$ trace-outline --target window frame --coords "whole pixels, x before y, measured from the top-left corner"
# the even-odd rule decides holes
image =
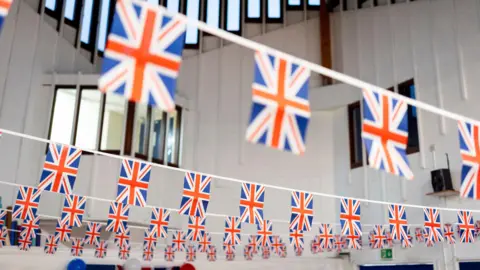
[[[242,34],[242,24],[244,23],[241,21],[247,18],[243,18],[242,4],[242,0],[238,0],[240,1],[239,10],[239,30],[237,31],[233,31],[227,30],[228,20],[228,1],[231,1],[229,0],[224,0],[225,2],[225,7],[223,10],[223,16],[224,20],[223,25],[223,29],[228,32],[241,36]]]
[[[285,16],[284,11],[284,1],[286,0],[278,0],[280,1],[279,6],[280,4],[280,17],[278,18],[271,18],[268,16],[269,6],[269,0],[266,0],[265,7],[266,7],[265,14],[266,19],[266,23],[283,23],[284,17]]]
[[[356,161],[354,157],[355,148],[355,144],[354,123],[353,111],[358,108],[358,109],[361,114],[361,101],[359,100],[348,105],[347,108],[348,127],[349,141],[349,153],[350,169],[353,169],[357,168],[362,167],[364,163],[363,151],[363,138],[361,138],[360,145],[361,156],[361,160],[360,161]]]
[[[289,11],[303,11],[304,9],[305,2],[308,0],[298,0],[300,1],[300,5],[296,6],[297,5],[290,5],[288,1],[289,0],[284,0],[287,1],[286,4],[286,10]]]
[[[409,91],[409,89],[412,85],[415,86],[415,82],[414,77],[410,79],[405,81],[398,84],[398,94],[399,94],[406,97],[411,98],[410,94],[406,95],[405,91]],[[418,107],[417,109],[417,120],[416,124],[417,124],[416,134],[418,145],[416,146],[410,146],[407,141],[407,147],[406,151],[407,155],[408,155],[420,152],[420,143],[418,131]],[[408,125],[412,124],[411,123],[411,114],[413,107],[414,106],[408,105],[407,113]],[[411,131],[410,126],[408,131],[409,137],[410,139]],[[415,91],[417,90],[415,87]]]
[[[258,18],[250,17],[248,15],[248,8],[250,0],[244,0],[245,19],[245,23],[262,23],[263,19],[264,12],[263,7],[263,1],[267,1],[265,0],[259,0],[259,6],[260,4],[259,11],[259,16]],[[227,1],[229,0],[225,0]],[[239,11],[241,12],[241,10]],[[241,15],[243,14],[239,14]],[[241,19],[241,16],[240,17]]]

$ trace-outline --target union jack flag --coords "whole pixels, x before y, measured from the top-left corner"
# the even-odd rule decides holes
[[[176,88],[176,79],[179,72],[186,28],[184,23],[177,18],[166,15],[161,9],[143,2],[122,2],[118,1],[110,33],[108,37],[99,85],[100,92],[112,92],[124,96],[132,101],[148,104],[169,112],[175,109],[174,96]]]
[[[12,4],[13,0],[0,0],[0,33],[2,28],[2,27],[7,15],[8,15],[9,10]]]
[[[456,242],[454,231],[452,224],[444,224],[444,236],[447,242],[447,243],[451,244],[455,244]]]
[[[402,176],[408,179],[413,179],[413,174],[410,168],[406,153],[406,149],[408,140],[408,131],[407,114],[408,105],[404,102],[392,97],[377,93],[369,89],[364,89],[363,94],[363,130],[362,135],[367,152],[369,165],[377,170],[381,169],[398,176]]]
[[[263,246],[262,249],[262,258],[265,259],[269,259],[270,257],[270,248],[266,246]]]
[[[154,250],[152,249],[144,248],[143,251],[143,260],[146,261],[152,261],[154,256]]]
[[[258,232],[257,232],[259,240],[261,246],[265,247],[270,247],[271,245],[271,237],[273,236],[272,229],[272,222],[267,220],[264,220],[264,221],[262,224],[258,225]]]
[[[346,236],[347,242],[349,248],[357,249],[361,248],[360,238],[362,234],[360,219],[361,210],[360,205],[360,201],[351,199],[342,198],[340,206],[340,221],[342,229],[341,234]]]
[[[241,222],[259,225],[263,223],[263,212],[265,192],[265,187],[261,185],[250,183],[243,183],[241,192],[240,201],[240,218]]]
[[[223,244],[223,250],[226,252],[230,252],[235,250],[235,246],[231,244]]]
[[[210,189],[211,177],[209,176],[193,173],[186,173],[184,180],[184,186],[182,199],[180,208],[179,213],[184,215],[205,217],[205,216],[210,198]]]
[[[374,241],[373,246],[371,246],[371,248],[378,249],[380,249],[384,247],[385,240],[386,240],[385,230],[383,226],[381,225],[375,225],[372,232],[371,236]]]
[[[416,228],[415,231],[415,238],[418,243],[426,242],[425,241],[425,230],[422,228]]]
[[[32,245],[32,240],[27,237],[20,236],[18,241],[19,249],[22,251],[29,251]]]
[[[323,252],[323,250],[320,244],[320,238],[317,236],[316,235],[312,241],[311,239],[310,245],[310,249],[312,254],[316,254],[320,252]],[[298,249],[300,248],[294,247],[294,248]]]
[[[82,256],[83,252],[83,250],[84,244],[83,239],[77,238],[75,238],[73,239],[72,240],[71,255],[77,257],[78,257]]]
[[[307,69],[294,63],[267,53],[257,51],[255,55],[255,66],[254,81],[252,87],[252,107],[250,120],[246,135],[247,140],[254,143],[264,144],[273,148],[291,152],[297,154],[303,154],[305,151],[305,137],[311,112],[309,107],[308,90],[310,71]]]
[[[426,235],[427,234],[428,239],[435,243],[444,241],[443,240],[442,230],[441,223],[440,212],[438,209],[430,208],[424,208],[424,217],[425,221],[424,226]]]
[[[289,240],[290,240],[290,244],[297,248],[304,248],[304,236],[303,231],[299,230],[294,230],[290,229]]]
[[[150,231],[146,230],[145,229],[144,236],[143,250],[154,250],[156,247],[157,239],[154,234],[153,232],[148,232]]]
[[[43,190],[64,194],[71,194],[73,190],[80,162],[82,151],[74,147],[59,144],[51,143],[45,159],[44,167],[43,168],[38,189]]]
[[[125,231],[121,231],[121,230],[116,232],[115,235],[114,243],[120,248],[125,245],[130,245],[130,228],[127,227]]]
[[[384,234],[386,235],[385,246],[385,247],[390,248],[394,247],[393,246],[393,240],[392,233],[389,231],[388,231]]]
[[[310,231],[312,226],[313,218],[313,195],[309,193],[294,191],[292,193],[291,205],[292,209],[290,224],[289,228],[295,230]]]
[[[389,218],[390,230],[393,240],[402,240],[406,238],[408,234],[408,229],[407,216],[405,210],[405,206],[393,204],[388,206],[389,212]]]
[[[64,206],[62,210],[61,221],[62,225],[66,224],[73,227],[81,227],[87,199],[86,197],[70,194],[72,195],[65,195]]]
[[[286,258],[287,254],[287,251],[286,246],[287,245],[283,244],[280,250],[279,255],[281,258]]]
[[[480,154],[478,150],[480,147],[479,126],[465,122],[459,121],[458,124],[460,147],[460,151],[462,159],[461,184],[460,191],[460,197],[470,198],[478,200],[480,199],[480,176],[479,172],[480,166]]]
[[[333,234],[333,230],[330,224],[320,224],[319,228],[319,232],[320,246],[322,250],[326,250],[329,251],[333,249],[333,240],[334,236]]]
[[[147,196],[150,176],[151,166],[141,162],[123,159],[118,184],[117,196],[116,201],[123,204],[135,205],[143,207],[146,205]]]
[[[409,232],[408,230],[406,237],[401,240],[401,244],[402,248],[409,248],[413,247],[412,237]],[[426,240],[428,240],[427,238]]]
[[[181,231],[176,231],[173,235],[172,243],[172,247],[174,251],[179,251],[181,252],[185,250],[185,248],[186,242],[184,233]]]
[[[7,228],[5,227],[0,227],[0,248],[6,245],[7,238],[8,232]]]
[[[172,246],[170,245],[166,246],[165,249],[164,256],[166,261],[170,262],[174,260],[175,256],[174,250]]]
[[[22,223],[22,227],[21,236],[28,239],[36,238],[36,236],[38,233],[40,229],[39,223],[40,225],[40,217],[38,216],[34,218],[36,219],[30,220],[26,220]]]
[[[208,252],[208,248],[212,245],[210,233],[206,232],[201,235],[198,247],[198,251],[201,252]]]
[[[35,188],[23,186],[20,186],[17,194],[17,198],[13,210],[12,219],[21,219],[23,220],[28,219],[30,220],[35,219],[41,195],[41,191]]]
[[[477,220],[477,222],[476,220],[474,224],[475,228],[475,232],[474,237],[478,237],[480,234],[480,220]]]
[[[376,245],[375,247],[376,241],[374,237],[374,233],[372,230],[368,235],[368,239],[369,247],[372,249],[376,249]]]
[[[201,237],[201,235],[205,233],[205,228],[206,230],[205,223],[206,219],[205,217],[193,216],[189,216],[188,229],[186,239],[190,241],[199,241]]]
[[[343,249],[347,248],[347,244],[346,241],[345,236],[341,235],[334,235],[334,237],[333,246],[337,253],[341,252]]]
[[[241,223],[239,219],[239,218],[230,216],[225,218],[225,227],[224,240],[224,244],[238,245],[241,241]]]
[[[104,258],[106,255],[107,254],[108,244],[105,240],[102,240],[97,243],[95,251],[95,257],[98,258]]]
[[[427,237],[425,237],[425,243],[426,247],[433,247],[435,243],[432,241],[433,240]]]
[[[210,246],[208,249],[207,253],[207,257],[208,261],[212,262],[216,261],[216,254],[217,252],[215,246]]]
[[[253,249],[249,246],[248,245],[244,247],[244,256],[245,260],[252,260],[253,258]]]
[[[151,220],[149,228],[150,232],[154,232],[155,236],[156,237],[167,238],[168,236],[168,228],[170,215],[170,211],[166,209],[153,207],[152,211]]]
[[[461,243],[473,243],[474,241],[474,231],[475,229],[471,212],[467,211],[460,211],[457,213],[458,221],[458,231]]]
[[[88,222],[87,224],[87,228],[85,237],[84,242],[87,244],[95,246],[96,244],[97,246],[100,241],[100,233],[102,226],[100,223],[92,222]]]
[[[271,247],[272,245],[272,250],[273,250],[275,254],[280,254],[281,249],[283,245],[282,239],[278,236],[272,236],[272,242]]]
[[[195,261],[196,257],[196,250],[194,246],[193,245],[189,245],[187,248],[186,253],[186,261],[191,262]]]
[[[127,229],[127,224],[130,206],[131,205],[125,205],[121,203],[113,202],[111,202],[107,223],[106,231],[113,232],[120,232],[118,231],[125,232]]]
[[[226,260],[229,261],[233,261],[235,258],[235,251],[233,250],[229,251],[228,250],[225,254],[226,256]]]
[[[119,259],[123,260],[127,260],[129,259],[131,247],[129,243],[126,243],[122,245],[119,250]]]
[[[58,237],[60,242],[70,242],[72,229],[68,224],[62,224],[60,219],[58,219],[57,222],[56,226],[55,237]]]
[[[59,239],[53,235],[48,235],[44,249],[44,253],[53,255],[54,254],[55,254],[58,248]]]
[[[259,239],[258,235],[250,235],[248,241],[248,246],[253,250],[251,251],[255,254],[257,254],[260,247]]]
[[[302,256],[303,252],[303,249],[295,249],[294,247],[295,256],[299,257]]]
[[[6,219],[8,212],[4,210],[0,210],[0,227],[1,229],[4,225],[5,227],[6,221]]]

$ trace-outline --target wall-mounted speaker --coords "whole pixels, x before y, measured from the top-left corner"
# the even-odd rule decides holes
[[[453,190],[452,180],[451,177],[450,170],[448,169],[439,169],[431,171],[431,179],[432,187],[434,192],[439,192],[447,190]]]

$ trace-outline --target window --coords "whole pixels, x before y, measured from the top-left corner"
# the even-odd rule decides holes
[[[135,156],[140,157],[146,159],[148,156],[148,148],[150,125],[150,121],[151,111],[146,104],[141,104],[136,104],[135,119],[135,129],[134,127],[135,133],[134,140],[136,148],[135,149]]]
[[[186,3],[186,12],[185,12],[187,17],[198,20],[200,15],[200,0],[187,0]],[[199,40],[198,39],[199,35],[197,27],[191,25],[187,25],[186,31],[185,44],[188,45],[198,45]]]
[[[90,38],[92,22],[90,21],[92,20],[93,2],[95,0],[83,0],[85,1],[84,6],[82,22],[81,27],[81,42],[85,44],[90,44]]]
[[[179,151],[180,143],[181,117],[181,109],[177,108],[175,112],[169,114],[168,117],[167,135],[166,140],[166,148],[167,164],[173,165],[174,164],[178,164],[179,156],[178,157]]]
[[[307,0],[307,8],[313,10],[319,10],[320,5],[320,1],[322,0]]]
[[[205,22],[210,26],[214,27],[219,28],[220,22],[220,0],[207,0],[206,3],[206,11]]]
[[[80,95],[80,103],[78,107],[78,115],[75,134],[74,143],[76,146],[89,149],[96,149],[97,143],[96,139],[99,126],[101,103],[101,93],[95,88],[82,88]]]
[[[411,154],[414,153],[419,152],[419,144],[418,125],[417,112],[417,108],[409,105],[407,113],[408,125],[408,135],[407,154]],[[414,78],[404,82],[398,85],[398,92],[402,95],[414,99],[416,98],[415,91],[415,87]]]
[[[267,3],[267,22],[282,22],[282,15],[283,5],[283,1],[279,0],[268,0]]]
[[[49,138],[53,141],[60,143],[70,144],[71,140],[71,136],[73,128],[75,109],[77,89],[70,87],[58,87],[55,92],[55,95],[53,105],[53,109],[51,115]]]
[[[287,2],[287,7],[286,5],[287,10],[303,10],[303,5],[305,0],[286,0]]]
[[[241,30],[241,21],[240,23],[241,15],[241,11],[240,0],[226,0],[227,6],[226,10],[225,23],[225,30],[239,34],[240,34]]]
[[[246,11],[247,15],[246,18],[246,22],[261,22],[262,14],[262,4],[260,0],[247,0],[246,2],[245,0],[246,7]]]
[[[165,120],[168,115],[164,112],[156,108],[153,108],[152,111],[153,122],[152,123],[153,127],[152,136],[152,161],[158,163],[163,163],[164,157],[163,152],[164,154],[164,143],[166,135],[166,127]]]
[[[65,18],[71,21],[74,21],[76,16],[75,17],[76,9],[76,0],[64,0],[65,5],[66,3],[65,10],[65,15],[64,13]],[[79,1],[81,0],[77,0]]]
[[[360,105],[360,101],[358,101],[349,105],[348,106],[348,119],[349,135],[350,157],[350,165],[352,169],[355,168],[363,166],[363,154],[362,135],[361,137],[362,129],[362,123]]]
[[[107,0],[103,0],[102,3],[100,13],[100,17],[99,34],[97,44],[98,51],[103,52],[105,48],[106,44],[108,23],[109,15],[110,9],[111,11],[110,5],[116,3],[111,3],[111,1]]]
[[[180,8],[180,0],[168,0],[166,1],[167,5],[167,10],[168,10],[174,13],[179,12]]]

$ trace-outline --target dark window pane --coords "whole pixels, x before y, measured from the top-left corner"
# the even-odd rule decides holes
[[[96,149],[96,142],[97,134],[100,112],[100,108],[101,92],[95,89],[83,89],[81,93],[77,126],[75,140],[75,145],[81,148],[92,149]]]
[[[165,120],[164,116],[165,114],[160,110],[154,108],[152,111],[153,122],[152,141],[153,152],[152,155],[153,159],[162,160],[163,160],[164,147],[165,135]]]
[[[200,15],[200,0],[188,0],[187,3],[186,15],[190,18],[198,20]],[[192,25],[187,25],[185,43],[188,44],[197,44],[198,42],[198,28]]]
[[[268,10],[267,14],[268,18],[277,19],[281,18],[281,9],[282,11],[281,1],[279,0],[268,0]]]
[[[219,28],[220,16],[220,0],[207,0],[206,22],[209,26],[215,27]]]
[[[150,119],[148,115],[148,107],[146,104],[136,103],[135,122],[135,138],[136,146],[135,153],[140,154],[145,156],[149,153],[147,151],[148,147],[150,123]]]
[[[355,162],[361,162],[362,160],[362,139],[361,135],[362,129],[362,122],[360,110],[360,107],[358,107],[353,110],[354,130],[353,129],[354,135],[354,152]]]
[[[407,118],[408,116],[408,144],[407,153],[414,153],[419,151],[419,142],[418,127],[417,112],[417,108],[408,104]],[[415,87],[414,80],[412,79],[398,85],[398,90],[401,95],[414,99],[416,98],[415,91]]]
[[[241,12],[240,5],[240,0],[227,0],[227,13],[226,17],[227,19],[226,26],[226,30],[236,32],[240,31],[240,10]]]
[[[105,108],[104,110],[102,130],[101,146],[101,150],[120,150],[122,141],[124,120],[125,118],[125,101],[123,97],[116,94],[108,93],[110,94],[106,94]]]
[[[60,88],[56,90],[55,102],[54,105],[52,118],[51,122],[50,139],[53,141],[61,143],[70,144],[73,126],[75,107],[77,90],[74,88]]]
[[[261,1],[259,0],[248,0],[247,11],[247,18],[260,18],[261,16]]]
[[[167,163],[179,164],[178,163],[178,152],[179,150],[177,146],[178,144],[177,140],[179,139],[180,126],[179,125],[180,121],[179,120],[179,115],[176,111],[174,112],[169,114],[168,118],[167,137],[166,145],[167,157]]]
[[[81,29],[81,41],[86,44],[89,44],[90,42],[91,23],[92,17],[93,1],[95,0],[85,0],[84,4],[84,8]]]
[[[410,91],[410,95],[409,97],[413,99],[416,99],[415,89],[415,85],[413,84],[411,84],[409,89]],[[412,116],[416,118],[417,116],[417,108],[413,106],[412,109]]]

